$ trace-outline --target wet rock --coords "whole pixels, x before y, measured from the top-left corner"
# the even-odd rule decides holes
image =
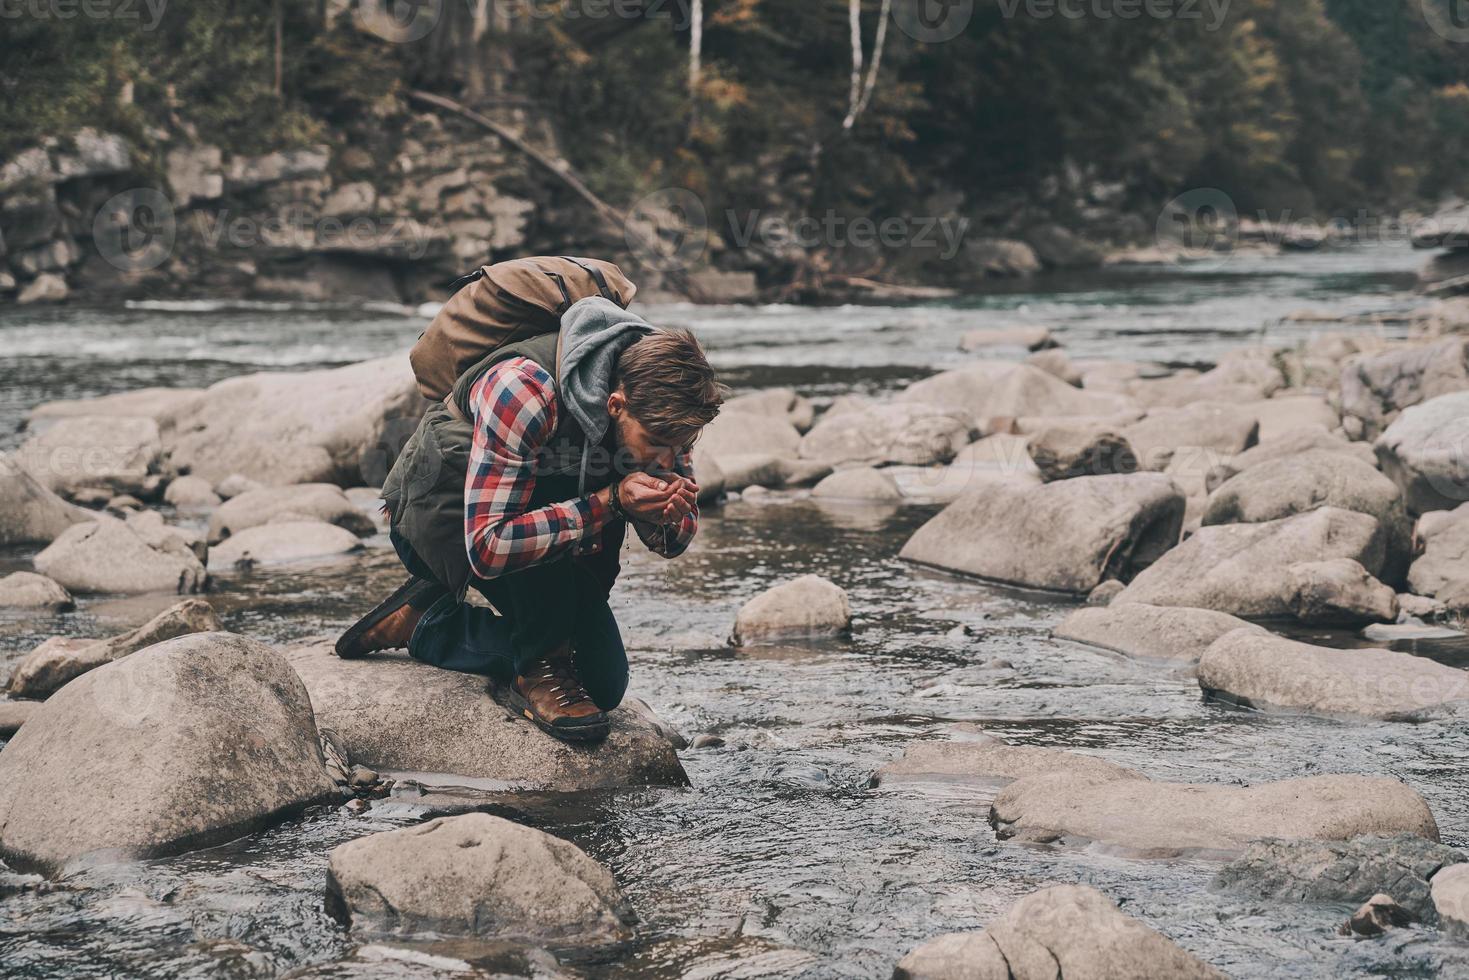
[[[800,440],[799,453],[802,458],[822,461],[833,466],[898,464],[919,465],[948,462],[970,441],[974,424],[966,412],[915,403],[880,404],[822,419]]]
[[[1325,506],[1369,514],[1381,522],[1401,525],[1401,535],[1406,540],[1407,524],[1396,486],[1370,465],[1346,454],[1317,450],[1258,464],[1234,477],[1211,493],[1203,515],[1203,524],[1256,523],[1277,520]]]
[[[718,748],[726,746],[726,740],[719,736],[706,733],[702,733],[693,739],[690,747],[695,750]]]
[[[0,700],[0,738],[9,738],[15,734],[27,720],[33,716],[35,712],[40,706],[39,702],[27,701]]]
[[[67,495],[84,488],[103,488],[119,494],[138,494],[157,486],[155,476],[162,465],[163,447],[157,423],[152,418],[94,415],[59,419],[26,441],[15,453],[16,461],[44,485],[59,493]]]
[[[91,523],[72,526],[34,558],[35,568],[75,593],[109,593],[138,594],[152,592],[196,593],[206,588],[207,577],[204,567],[188,548],[166,551],[155,548],[126,523],[110,518],[104,518]]]
[[[1255,444],[1259,427],[1256,417],[1247,410],[1232,404],[1202,402],[1179,408],[1154,408],[1141,420],[1123,428],[1121,433],[1131,446],[1141,467],[1145,469],[1159,471],[1166,469],[1176,451],[1182,447],[1201,447],[1228,457],[1242,452]]]
[[[161,514],[155,511],[143,510],[127,513],[125,524],[152,548],[170,554],[191,555],[203,563],[208,557],[208,545],[203,535],[196,530],[166,523]]]
[[[1211,696],[1252,707],[1274,707],[1326,715],[1346,715],[1393,721],[1417,721],[1461,711],[1469,697],[1469,672],[1405,653],[1379,649],[1338,650],[1301,643],[1248,628],[1226,634],[1208,648],[1198,664],[1199,686]]]
[[[830,581],[819,576],[808,574],[768,589],[745,603],[738,612],[732,636],[734,645],[768,641],[813,638],[843,633],[850,628],[852,616],[850,605],[845,591]]]
[[[797,456],[802,438],[800,432],[787,419],[767,414],[737,411],[720,413],[703,431],[698,442],[698,448],[712,457],[728,472],[724,458],[743,455],[762,455],[792,457]]]
[[[1036,352],[1027,357],[1024,363],[1042,370],[1075,387],[1082,387],[1082,371],[1071,362],[1067,355],[1058,348]]]
[[[1422,552],[1410,566],[1407,581],[1412,592],[1420,596],[1441,598],[1469,583],[1469,509],[1462,512],[1455,510],[1450,519],[1438,522],[1430,532],[1420,526],[1419,536],[1422,542]]]
[[[28,698],[45,698],[73,679],[97,667],[167,640],[186,635],[218,631],[222,628],[212,606],[202,599],[190,598],[166,609],[139,627],[108,639],[92,640],[69,638],[53,638],[43,643],[24,658],[12,674],[8,688],[12,695]]]
[[[1409,510],[1414,513],[1453,509],[1469,500],[1469,391],[1437,397],[1405,410],[1376,441],[1374,447],[1385,474],[1400,488]]]
[[[286,655],[308,689],[319,723],[337,732],[353,763],[368,766],[381,773],[406,772],[445,773],[504,783],[507,787],[571,792],[623,786],[686,785],[687,777],[670,742],[636,713],[622,707],[611,712],[612,730],[606,742],[581,747],[559,742],[497,704],[486,691],[484,678],[437,669],[402,656],[377,655],[364,661],[344,661],[334,656],[328,641],[288,650]]]
[[[964,495],[923,526],[907,541],[900,554],[904,559],[1011,584],[1084,594],[1109,577],[1127,581],[1178,542],[1184,511],[1184,497],[1166,476],[1152,473],[1075,478],[1031,489],[999,482]]]
[[[353,532],[321,521],[274,521],[248,528],[232,535],[212,548],[210,555],[210,569],[221,570],[241,565],[249,566],[258,563],[280,563],[345,555],[362,550],[362,542]]]
[[[1023,348],[1029,351],[1039,351],[1059,346],[1048,327],[1040,326],[1018,326],[1007,328],[977,329],[968,331],[960,337],[959,347],[961,351],[970,352],[995,347],[1014,347]]]
[[[222,501],[221,497],[214,491],[208,480],[193,476],[181,476],[171,481],[165,491],[164,498],[165,502],[179,509],[210,509],[218,506]]]
[[[984,360],[957,370],[946,372],[915,382],[896,397],[901,402],[935,405],[963,412],[985,431],[995,431],[989,420],[997,418],[1076,416],[1109,416],[1135,407],[1129,398],[1116,394],[1078,389],[1035,367],[1011,362]]]
[[[1061,426],[1046,426],[1029,435],[1028,452],[1046,482],[1082,477],[1132,473],[1138,470],[1138,462],[1129,443],[1117,431],[1104,427],[1093,428]]]
[[[1359,563],[1350,559],[1335,559],[1330,561],[1302,563],[1290,566],[1288,570],[1294,592],[1290,605],[1296,619],[1309,625],[1361,626],[1370,623],[1392,623],[1398,618],[1398,608],[1396,592],[1370,575]]]
[[[65,588],[45,576],[27,572],[15,572],[0,579],[0,607],[43,609],[53,613],[75,609],[75,601]]]
[[[721,412],[746,412],[783,418],[803,433],[811,428],[814,418],[814,406],[810,401],[789,388],[774,388],[728,399],[723,405]]]
[[[48,544],[76,523],[93,520],[94,516],[64,501],[18,465],[11,454],[0,454],[0,545],[31,544]]]
[[[1375,465],[1376,459],[1371,447],[1359,442],[1350,442],[1340,436],[1322,430],[1309,428],[1294,431],[1268,439],[1262,438],[1259,444],[1226,461],[1220,460],[1208,474],[1207,488],[1211,493],[1235,476],[1270,461],[1295,458],[1313,451],[1329,451],[1348,455],[1370,465]]]
[[[1313,841],[1268,839],[1252,842],[1241,856],[1223,867],[1213,882],[1215,887],[1277,901],[1344,904],[1369,901],[1377,893],[1390,891],[1402,907],[1417,920],[1432,924],[1439,919],[1430,895],[1429,880],[1446,867],[1466,860],[1457,850],[1415,835],[1404,834],[1393,836],[1367,836],[1337,841]]]
[[[14,865],[53,871],[77,857],[142,857],[205,846],[247,833],[306,806],[331,799],[336,791],[323,766],[307,694],[284,660],[264,645],[233,634],[216,632],[175,638],[104,666],[72,682],[38,709],[0,754],[0,853]]]
[[[63,275],[51,272],[43,272],[22,288],[16,298],[16,304],[23,305],[42,303],[57,303],[65,301],[69,297],[70,290]]]
[[[104,509],[110,514],[125,519],[136,512],[141,512],[145,506],[141,500],[129,494],[115,496],[108,500]]]
[[[997,793],[989,815],[999,839],[1041,843],[1097,843],[1141,856],[1159,857],[1185,855],[1216,857],[1239,852],[1252,840],[1268,837],[1317,840],[1343,840],[1368,834],[1409,833],[1437,842],[1438,828],[1425,801],[1412,789],[1393,778],[1352,775],[1317,776],[1249,786],[1158,782],[1145,779],[1106,779],[1066,773],[1050,773],[1020,778]]]
[[[903,499],[903,493],[892,477],[880,470],[869,467],[860,467],[836,472],[825,478],[813,488],[812,495],[817,498],[839,501],[863,501],[894,502]]]
[[[1029,775],[1062,772],[1101,778],[1133,779],[1142,777],[1135,773],[1099,758],[1052,748],[1008,744],[998,738],[983,736],[949,741],[925,741],[910,743],[899,758],[879,768],[869,780],[870,787],[906,782],[953,782],[1000,786]]]
[[[211,481],[220,481],[238,472],[267,485],[323,482],[350,485],[380,482],[390,468],[398,448],[416,426],[425,406],[405,355],[395,355],[340,368],[305,372],[265,372],[228,379],[206,389],[186,425],[165,439],[174,463],[179,469]]]
[[[1399,593],[1397,598],[1400,612],[1400,616],[1412,617],[1420,620],[1431,620],[1443,616],[1447,610],[1444,603],[1433,598],[1406,593]],[[1367,627],[1371,629],[1380,627]]]
[[[1446,932],[1460,939],[1469,938],[1469,864],[1459,863],[1446,868],[1431,876],[1431,897],[1441,925]]]
[[[1428,344],[1419,344],[1359,355],[1348,360],[1342,370],[1341,403],[1344,427],[1352,438],[1375,439],[1396,420],[1403,410],[1445,394],[1463,391],[1469,387],[1469,338],[1456,337]]]
[[[622,938],[627,932],[628,916],[625,902],[610,873],[574,845],[543,832],[483,813],[471,813],[361,838],[335,848],[330,855],[327,885],[330,904],[357,930],[406,936],[418,934],[463,935],[521,939],[563,945],[607,942]]]
[[[282,975],[282,980],[478,980],[488,977],[504,980],[523,977],[532,980],[556,980],[565,976],[554,956],[547,951],[511,941],[437,939],[431,943],[432,953],[415,943],[394,944],[379,942],[358,946],[342,959],[300,968]]]
[[[962,270],[961,274],[981,279],[988,278],[1027,278],[1041,271],[1042,267],[1040,261],[1031,247],[1023,242],[1010,239],[988,238],[969,238],[963,244],[960,251],[958,268]]]
[[[896,966],[893,980],[1035,980],[1169,977],[1178,980],[1223,980],[1223,974],[1199,960],[1156,931],[1120,911],[1104,894],[1088,886],[1055,884],[1023,898],[982,932],[945,934],[908,953]]]
[[[886,467],[881,472],[891,477],[905,496],[921,502],[951,503],[966,494],[994,484],[1004,484],[1020,488],[1031,488],[1041,485],[1040,474],[1025,449],[1026,438],[1007,434],[988,436],[963,448],[949,466],[919,467]],[[997,440],[1012,440],[1018,447],[1019,460],[1003,458],[1005,451],[992,447]]]
[[[187,421],[199,405],[203,389],[183,389],[150,387],[108,395],[77,399],[56,400],[38,405],[28,413],[27,429],[34,433],[41,433],[60,419],[83,417],[104,417],[110,419],[125,417],[140,417],[152,419],[163,433],[170,431]]]
[[[1380,523],[1369,515],[1328,507],[1280,520],[1257,524],[1232,524],[1204,527],[1136,577],[1115,601],[1217,610],[1240,617],[1289,617],[1296,588],[1289,571],[1291,565],[1342,558],[1353,559],[1374,575],[1382,569],[1386,550]]]
[[[1380,936],[1389,929],[1410,925],[1414,918],[1396,902],[1393,897],[1384,893],[1379,893],[1374,895],[1365,903],[1338,929],[1338,933],[1345,936],[1354,934],[1366,937]]]
[[[791,458],[768,454],[735,454],[721,457],[715,465],[722,474],[726,491],[735,492],[742,491],[750,487],[781,487],[785,481],[786,465]],[[703,480],[702,474],[709,469],[713,458],[706,455],[695,455],[694,468],[697,479]]]
[[[228,500],[250,491],[261,489],[264,485],[239,473],[234,473],[218,482],[214,488],[216,494],[224,500]]]
[[[1141,603],[1115,601],[1104,608],[1077,609],[1051,632],[1054,637],[1095,646],[1140,659],[1195,664],[1214,641],[1236,629],[1253,629],[1265,634],[1264,629],[1231,615],[1206,609],[1155,606]]]
[[[1285,437],[1300,431],[1317,432],[1329,432],[1338,428],[1340,424],[1340,418],[1336,411],[1321,397],[1314,395],[1292,395],[1262,400],[1243,406],[1255,414],[1260,425],[1258,437],[1260,442]]]
[[[360,536],[367,537],[376,533],[376,524],[354,504],[338,486],[319,483],[282,487],[267,487],[242,493],[229,499],[214,512],[209,523],[208,539],[213,544],[247,529],[268,524],[275,517],[284,514],[313,519],[336,525]]]

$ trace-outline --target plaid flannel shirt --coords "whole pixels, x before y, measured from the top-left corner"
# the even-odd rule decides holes
[[[557,429],[559,405],[551,375],[529,358],[512,358],[494,366],[472,386],[470,395],[474,433],[465,487],[465,524],[466,546],[471,569],[478,578],[489,579],[570,553],[589,554],[601,551],[604,528],[618,517],[593,494],[527,511],[536,482],[535,461],[539,450],[549,442]],[[676,525],[630,522],[643,543],[654,552],[670,559],[684,552],[697,532],[698,508]],[[687,453],[678,455],[673,472],[692,479],[692,463]]]

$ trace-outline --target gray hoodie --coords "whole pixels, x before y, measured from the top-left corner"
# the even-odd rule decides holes
[[[558,367],[558,394],[563,405],[579,423],[590,444],[598,444],[606,434],[610,421],[607,411],[607,401],[613,387],[613,376],[617,358],[628,347],[655,328],[641,317],[604,298],[592,297],[575,302],[561,318],[560,357]]]

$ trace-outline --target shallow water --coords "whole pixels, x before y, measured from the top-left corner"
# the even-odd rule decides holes
[[[268,976],[346,956],[355,945],[322,910],[325,852],[350,838],[466,805],[484,806],[570,838],[611,867],[642,920],[635,941],[618,950],[564,955],[567,972],[602,977],[761,976],[886,977],[903,952],[941,932],[977,928],[1047,881],[1090,882],[1193,952],[1234,976],[1423,976],[1469,974],[1469,950],[1416,927],[1373,942],[1336,938],[1333,929],[1352,909],[1254,901],[1209,890],[1215,866],[1205,861],[1139,861],[1093,849],[1035,848],[997,842],[986,821],[990,790],[956,785],[867,787],[868,776],[914,738],[945,737],[966,721],[1017,743],[1075,748],[1171,781],[1247,782],[1331,772],[1384,773],[1404,778],[1429,800],[1449,844],[1469,845],[1469,736],[1451,721],[1407,727],[1246,713],[1201,701],[1196,683],[1165,668],[1050,639],[1046,631],[1072,607],[1053,598],[989,587],[898,562],[896,551],[933,507],[874,508],[816,503],[801,493],[777,493],[708,510],[696,546],[676,563],[629,550],[614,604],[633,658],[632,688],[686,735],[719,734],[726,746],[681,753],[693,786],[557,799],[460,792],[386,800],[364,818],[328,810],[218,848],[173,858],[77,871],[54,889],[0,899],[0,972],[8,976]],[[1230,267],[1205,277],[1172,272],[1030,293],[983,296],[965,310],[940,307],[738,311],[674,308],[654,312],[692,325],[741,384],[792,382],[811,394],[885,389],[949,363],[958,331],[1016,317],[1052,323],[1072,352],[1195,362],[1260,336],[1261,327],[1300,307],[1362,311],[1401,308],[1408,258],[1366,253],[1277,259],[1257,275]],[[0,315],[0,336],[25,339],[5,346],[6,420],[41,399],[160,383],[200,384],[249,369],[339,363],[396,349],[415,335],[420,321],[336,311],[68,311]],[[278,644],[340,630],[399,574],[380,538],[364,560],[225,578],[212,598],[229,628]],[[739,604],[770,585],[810,571],[846,587],[858,617],[850,640],[735,650],[724,643]],[[93,600],[63,617],[0,620],[0,659],[6,669],[41,637],[105,632],[138,621],[162,600]],[[163,338],[198,334],[222,341],[195,345],[198,359],[177,362]],[[427,947],[437,955],[474,958],[462,943]],[[377,972],[408,976],[432,972],[400,961]],[[1156,326],[1109,341],[1106,332],[1127,324]]]

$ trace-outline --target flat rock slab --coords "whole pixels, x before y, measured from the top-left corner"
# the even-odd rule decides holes
[[[609,942],[625,936],[629,917],[625,902],[610,872],[574,845],[544,832],[484,813],[469,813],[361,838],[333,849],[330,855],[327,882],[329,907],[356,930],[397,935],[463,935],[570,944]]]
[[[16,452],[16,461],[43,484],[60,493],[69,494],[84,488],[105,488],[116,493],[137,493],[149,486],[150,476],[160,469],[162,447],[158,423],[149,417],[93,415],[59,419],[26,441]]]
[[[269,564],[338,557],[362,550],[362,541],[353,532],[323,521],[309,520],[281,520],[245,529],[214,546],[209,553],[210,569],[221,570],[258,563]]]
[[[1126,914],[1102,893],[1086,885],[1056,885],[1039,890],[1018,902],[981,932],[946,934],[912,951],[897,964],[893,980],[1142,980],[1147,977],[1174,980],[1224,980],[1225,975],[1192,956],[1164,936]]]
[[[1044,371],[1029,365],[993,360],[983,360],[957,370],[949,371],[915,382],[896,397],[899,401],[937,405],[964,411],[980,426],[987,427],[990,419],[1050,416],[1109,416],[1136,407],[1131,399],[1122,395],[1078,389]]]
[[[280,515],[291,515],[292,519],[312,519],[339,526],[361,536],[370,536],[376,533],[376,524],[339,487],[329,484],[316,483],[282,487],[265,487],[244,492],[229,499],[214,512],[209,523],[208,539],[212,544],[250,528],[265,525]]]
[[[870,787],[906,782],[949,782],[999,786],[1023,777],[1043,773],[1063,772],[1106,778],[1143,778],[1137,774],[1102,759],[1058,749],[1037,746],[1011,745],[997,738],[985,737],[976,739],[916,742],[908,746],[900,757],[877,770],[870,779]]]
[[[1052,631],[1054,637],[1095,646],[1140,659],[1187,664],[1195,664],[1214,641],[1233,630],[1244,628],[1264,630],[1232,615],[1206,609],[1158,606],[1133,602],[1118,602],[1114,600],[1109,606],[1077,609]]]
[[[1206,693],[1248,706],[1284,708],[1325,715],[1346,715],[1392,721],[1418,721],[1462,711],[1469,706],[1469,672],[1409,654],[1382,649],[1337,650],[1294,641],[1253,629],[1229,632],[1208,648],[1198,666],[1199,684]]]
[[[508,788],[571,792],[614,787],[651,785],[682,786],[689,782],[672,744],[652,724],[624,706],[611,712],[612,730],[607,740],[599,745],[571,745],[552,738],[521,718],[513,717],[486,692],[486,678],[434,668],[401,655],[376,655],[363,660],[343,661],[331,652],[331,643],[325,641],[285,651],[288,659],[307,687],[319,724],[337,731],[352,761],[374,769],[459,775],[502,783]]]
[[[340,798],[324,765],[306,690],[284,659],[260,643],[230,633],[216,632],[176,638],[106,665],[70,683],[32,714],[0,755],[0,853],[14,866],[51,872],[80,857],[145,857],[214,844],[255,830],[311,804]]]
[[[1288,571],[1293,564],[1343,558],[1352,558],[1374,575],[1380,573],[1386,554],[1385,536],[1379,522],[1369,515],[1327,507],[1281,520],[1257,524],[1231,524],[1203,528],[1137,576],[1115,601],[1209,609],[1251,618],[1290,617],[1297,586]]]
[[[832,466],[897,464],[920,465],[949,462],[969,442],[974,429],[974,422],[965,411],[917,403],[879,403],[821,419],[802,439],[798,450],[801,457],[826,463]]]
[[[1438,828],[1425,801],[1412,789],[1392,778],[1349,775],[1316,776],[1245,787],[1229,785],[1169,783],[1138,779],[1102,779],[1062,772],[1020,778],[997,793],[990,812],[990,822],[1000,839],[1039,843],[1093,843],[1141,857],[1201,856],[1218,858],[1239,852],[1252,840],[1268,837],[1319,840],[1341,840],[1369,834],[1414,834],[1437,842]]]
[[[1183,521],[1186,499],[1169,478],[1157,473],[1080,477],[1030,488],[1002,482],[965,494],[923,526],[903,546],[901,558],[1008,584],[1081,594],[1088,593],[1106,578],[1129,579],[1177,544]]]
[[[1369,836],[1343,841],[1262,840],[1251,843],[1242,855],[1225,866],[1214,879],[1214,887],[1280,901],[1353,904],[1365,902],[1378,893],[1388,893],[1418,920],[1432,925],[1439,919],[1430,894],[1429,880],[1445,867],[1465,862],[1465,856],[1453,848],[1412,835]]]

